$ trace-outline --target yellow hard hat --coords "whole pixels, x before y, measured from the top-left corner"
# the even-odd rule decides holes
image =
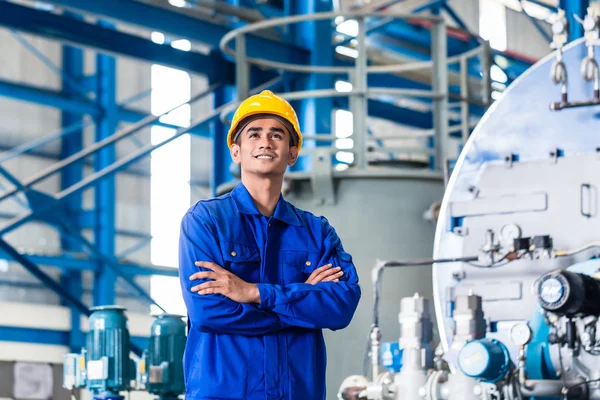
[[[236,111],[230,128],[228,132],[227,142],[230,149],[234,142],[234,136],[241,121],[250,116],[260,114],[270,114],[281,117],[290,123],[294,130],[298,138],[297,148],[300,150],[302,146],[302,134],[300,130],[298,118],[293,108],[286,100],[279,96],[268,90],[264,90],[259,94],[251,96],[242,102]]]

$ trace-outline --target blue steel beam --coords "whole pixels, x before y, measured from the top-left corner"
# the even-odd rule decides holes
[[[233,179],[230,167],[232,162],[227,142],[228,127],[222,123],[220,119],[216,119],[211,125],[211,133],[213,141],[213,165],[210,185],[211,193],[216,196],[216,190],[218,186]],[[235,100],[236,96],[235,88],[230,85],[223,85],[215,90],[213,98],[213,107],[216,108]]]
[[[224,108],[219,108],[210,112],[206,115],[193,121],[189,127],[180,129],[172,136],[159,143],[146,145],[141,149],[117,161],[108,167],[87,177],[69,189],[59,192],[55,198],[55,201],[45,204],[40,204],[39,212],[48,212],[56,207],[69,197],[75,193],[86,190],[96,185],[99,181],[115,174],[125,169],[150,154],[151,152],[156,150],[198,127],[206,126],[218,119]],[[36,213],[32,211],[28,211],[23,214],[10,220],[7,224],[0,229],[0,237],[32,220],[36,218]]]
[[[331,38],[331,23],[328,19],[324,21],[309,21],[296,24],[291,27],[291,33],[296,43],[305,43],[313,49],[309,60],[310,65],[333,65],[335,58],[335,50],[330,41],[322,38]],[[333,99],[329,98],[309,98],[295,102],[302,132],[308,135],[332,132]],[[294,90],[303,91],[308,90],[329,89],[334,87],[334,77],[330,74],[318,74],[312,73],[299,77],[292,86]],[[292,3],[292,13],[299,15],[333,11],[331,1],[306,0]],[[310,157],[303,157],[293,166],[293,170],[310,170]],[[304,146],[313,147],[317,144],[313,141],[307,141]]]
[[[79,83],[85,76],[83,50],[69,46],[62,46],[62,70],[60,74],[62,78],[62,91],[66,97],[75,98],[86,95],[81,90]],[[83,122],[82,115],[63,111],[61,117],[61,124],[64,130],[71,126],[79,124],[82,126],[70,135],[63,136],[61,143],[61,158],[66,158],[79,151],[83,148]],[[71,295],[80,299],[83,293],[82,282],[82,275],[80,271],[64,271],[61,275],[61,283]],[[71,319],[72,329],[69,335],[69,346],[72,351],[84,346],[85,336],[81,333],[79,321],[82,314],[72,307]],[[73,164],[61,171],[61,191],[82,179],[84,175],[84,166],[83,162]],[[79,229],[76,216],[78,211],[82,208],[83,199],[81,194],[68,199],[64,204],[65,213],[71,220],[75,227]],[[82,249],[61,234],[61,248],[66,252],[79,251]]]
[[[32,328],[2,326],[0,329],[0,341],[34,343],[47,345],[68,346],[69,344],[69,332],[57,330]],[[130,339],[135,349],[136,354],[141,355],[141,349],[148,349],[149,339],[146,337],[135,336]]]
[[[0,96],[3,96],[47,106],[59,108],[63,110],[81,114],[88,114],[93,116],[98,115],[100,111],[97,106],[90,102],[79,100],[69,98],[54,90],[37,87],[29,84],[12,82],[0,79]]]
[[[222,37],[230,31],[229,27],[187,16],[181,13],[131,0],[112,0],[92,1],[70,0],[51,0],[52,3],[79,11],[91,13],[154,30],[171,34],[212,46],[217,47]],[[248,55],[252,57],[262,57],[273,61],[287,62],[298,57],[302,59],[308,57],[310,51],[299,45],[288,44],[254,35],[248,35],[246,40]]]
[[[116,61],[114,57],[98,53],[96,57],[96,65],[97,91],[96,98],[100,108],[104,110],[102,117],[97,118],[95,140],[99,142],[110,136],[115,132],[117,124],[116,81]],[[111,176],[99,182],[94,191],[96,217],[94,233],[95,245],[101,253],[111,256],[115,255],[115,218],[116,188],[115,177]],[[101,265],[95,275],[94,284],[94,306],[115,304],[115,283],[117,275],[107,264],[100,261]],[[94,156],[95,171],[100,171],[115,162],[116,146],[112,144],[97,152]]]
[[[61,255],[51,256],[47,255],[25,254],[24,256],[28,258],[31,262],[38,265],[66,270],[79,271],[97,271],[98,267],[97,261],[87,257],[83,258],[67,255]],[[148,265],[142,265],[130,263],[120,260],[120,266],[126,275],[133,276],[144,276],[157,275],[177,277],[178,273],[177,268]],[[10,258],[10,255],[4,251],[0,250],[0,257],[4,259]]]
[[[3,96],[19,100],[30,102],[49,107],[56,107],[64,111],[80,114],[87,114],[94,117],[101,114],[99,106],[93,103],[69,97],[58,91],[34,86],[24,83],[16,83],[0,79],[0,96]],[[149,115],[137,109],[120,107],[118,110],[118,119],[122,121],[133,123],[138,122]],[[204,129],[195,129],[190,132],[203,137],[208,137],[208,132]],[[159,121],[155,121],[155,125],[179,129],[181,127]]]
[[[87,23],[67,16],[63,16],[0,0],[0,25],[9,28],[34,34],[64,42],[93,48],[105,52],[123,55],[188,71],[188,72],[206,75],[216,80],[233,79],[233,66],[218,55],[209,56],[191,51],[187,52],[176,49],[168,45],[160,45],[140,37],[117,31],[109,27],[104,27]],[[83,5],[103,4],[109,1],[76,1]],[[197,34],[205,34],[202,30],[197,27]]]
[[[72,306],[85,315],[89,316],[91,313],[87,306],[74,296],[67,291],[58,283],[43,271],[35,264],[25,256],[21,254],[9,244],[0,237],[0,250],[4,251],[8,256],[20,264],[41,281],[50,289],[60,296],[61,298],[65,300]]]
[[[83,77],[83,70],[81,77],[77,76],[72,76],[72,71],[69,70],[69,66],[65,67],[65,60],[63,57],[63,67],[62,69],[53,63],[44,53],[40,51],[32,44],[16,31],[11,32],[16,40],[35,56],[52,71],[61,77],[63,88],[68,88],[70,92],[74,94],[74,97],[81,97],[82,99],[89,100],[86,91],[82,86],[80,82]]]

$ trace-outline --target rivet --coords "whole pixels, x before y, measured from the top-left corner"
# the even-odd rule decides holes
[[[309,266],[311,265],[311,262],[310,261],[306,261],[306,265]]]
[[[232,251],[231,254],[232,256],[236,256],[238,254],[234,251]]]

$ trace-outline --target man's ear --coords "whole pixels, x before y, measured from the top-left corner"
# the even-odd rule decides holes
[[[288,164],[289,166],[293,166],[296,162],[298,157],[299,152],[298,151],[298,147],[296,146],[290,146],[288,156]]]
[[[233,143],[230,149],[230,153],[231,157],[234,162],[235,163],[239,165],[241,162],[240,150],[241,150],[239,145],[237,143]]]

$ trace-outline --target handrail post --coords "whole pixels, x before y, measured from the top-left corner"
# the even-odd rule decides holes
[[[481,45],[481,54],[480,52],[482,75],[482,96],[483,102],[487,108],[491,105],[491,94],[492,90],[491,85],[491,72],[492,58],[491,49],[489,43],[487,41]]]
[[[364,169],[367,165],[366,143],[368,106],[367,97],[367,68],[366,37],[365,30],[366,26],[364,17],[357,18],[358,25],[357,48],[358,54],[355,61],[355,68],[351,76],[353,91],[357,92],[350,97],[350,108],[353,118],[353,132],[355,164],[359,169]]]
[[[441,95],[441,97],[434,99],[433,122],[435,133],[434,142],[436,153],[435,151],[434,169],[441,171],[444,167],[448,153],[448,83],[447,49],[446,26],[444,21],[435,21],[432,26],[432,45],[431,54],[433,65],[432,86],[434,93]]]
[[[249,65],[247,60],[246,41],[244,34],[239,34],[236,38],[236,65],[235,69],[238,101],[242,101],[250,96],[250,82]]]
[[[470,115],[469,104],[470,94],[469,89],[468,62],[469,60],[465,57],[460,58],[460,86],[461,108],[461,120],[462,142],[463,146],[466,143],[470,135]]]

